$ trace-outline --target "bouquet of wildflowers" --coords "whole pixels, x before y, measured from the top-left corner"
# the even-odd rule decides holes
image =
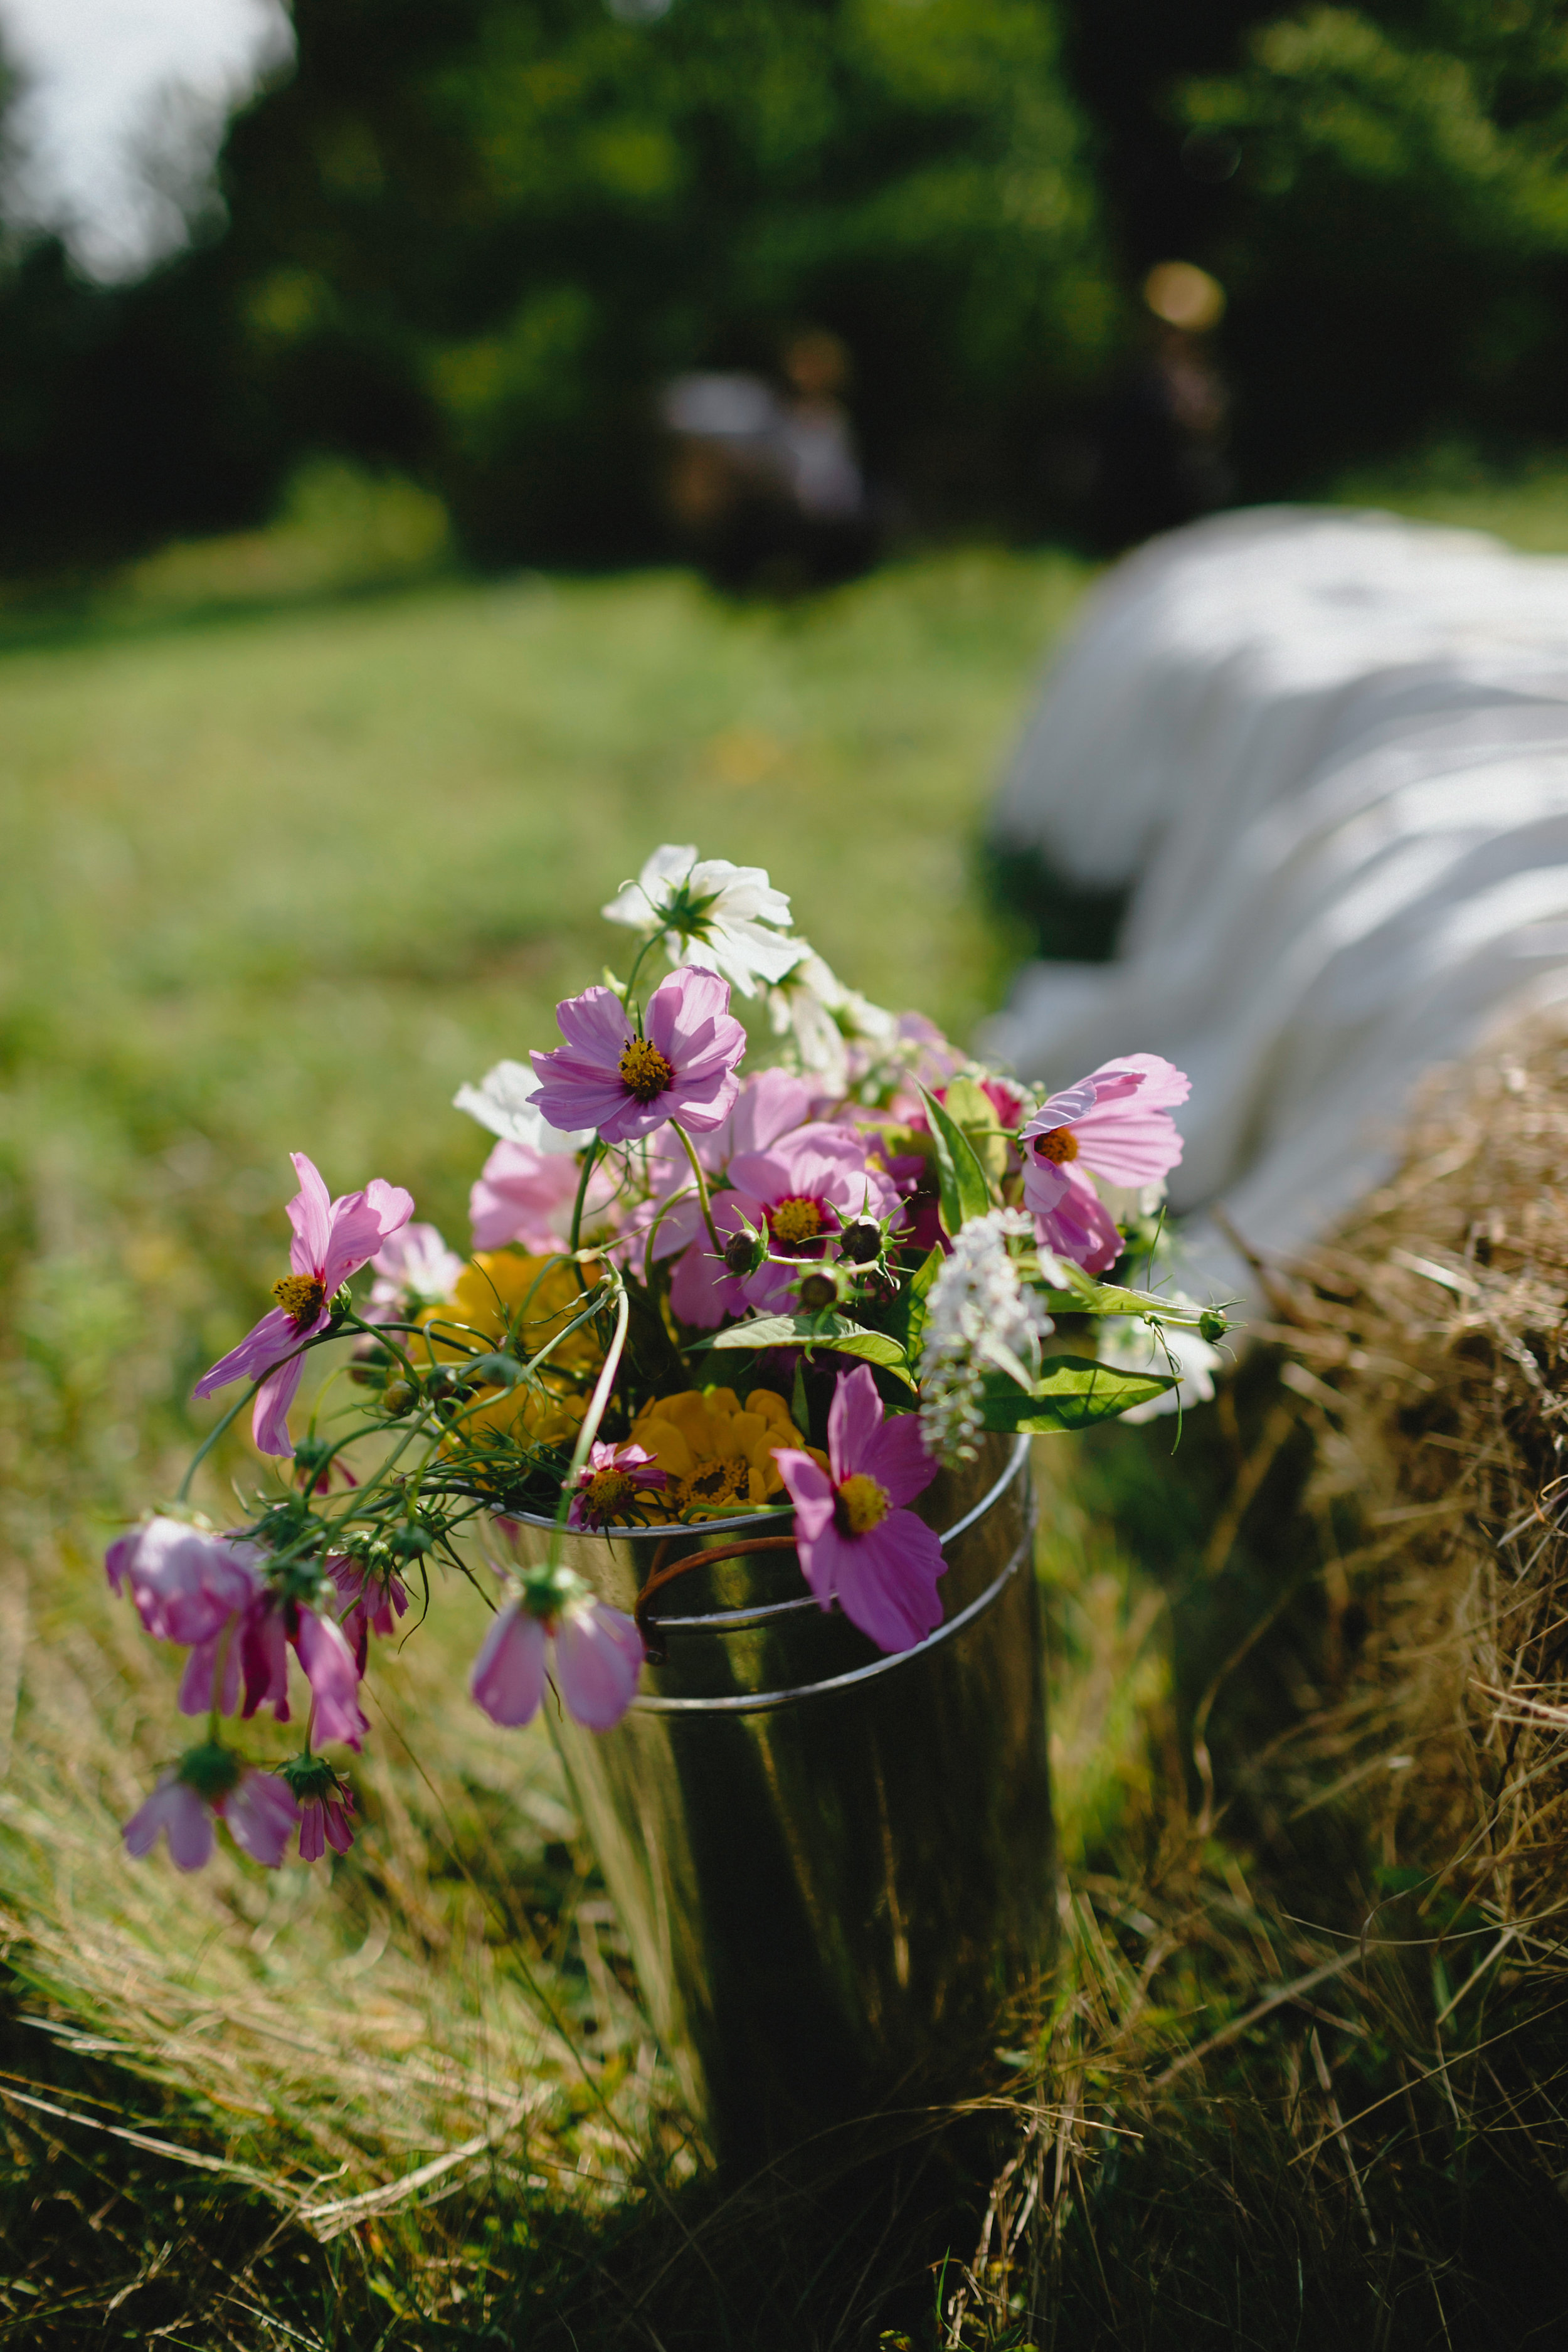
[[[460,1260],[400,1188],[379,1179],[340,1199],[299,1153],[289,1267],[256,1327],[197,1383],[196,1395],[240,1391],[202,1444],[175,1502],[112,1545],[106,1568],[152,1634],[186,1652],[177,1704],[206,1731],[163,1775],[123,1833],[134,1855],[165,1834],[178,1866],[200,1867],[221,1819],[237,1846],[266,1865],[353,1842],[354,1801],[340,1759],[369,1728],[359,1698],[370,1652],[444,1570],[479,1584],[495,1614],[471,1673],[473,1699],[498,1724],[527,1724],[552,1683],[561,1706],[592,1729],[611,1728],[632,1701],[651,1638],[647,1622],[600,1601],[563,1560],[563,1533],[780,1516],[809,1590],[889,1653],[919,1644],[941,1622],[943,1558],[936,1535],[910,1507],[943,1462],[972,1457],[985,1433],[1066,1432],[1162,1405],[1205,1373],[1225,1321],[1215,1311],[1110,1281],[1131,1243],[1150,1243],[1188,1081],[1161,1058],[1132,1053],[1044,1100],[963,1056],[920,1015],[891,1016],[846,988],[790,928],[790,903],[763,873],[664,846],[604,912],[637,936],[629,970],[558,1005],[561,1044],[500,1065],[455,1100],[496,1139],[471,1193],[473,1255]],[[196,1467],[247,1403],[256,1447],[271,1466],[239,1526],[216,1529],[186,1504]],[[282,1723],[303,1697],[302,1746],[276,1769],[247,1760],[231,1728],[268,1708]],[[731,991],[764,1013],[773,1059],[755,1068]],[[326,1347],[336,1367],[302,1415],[298,1400],[307,1357]],[[1052,1349],[1059,1321],[1111,1340]],[[521,1557],[523,1523],[555,1530]]]

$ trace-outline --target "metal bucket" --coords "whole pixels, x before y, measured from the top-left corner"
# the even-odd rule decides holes
[[[665,1651],[619,1727],[595,1736],[551,1713],[575,1798],[622,1918],[652,2018],[721,2158],[749,2164],[858,2118],[928,2105],[972,2087],[1005,2003],[1038,1979],[1054,1925],[1054,1864],[1027,1439],[987,1439],[977,1462],[941,1475],[916,1506],[944,1542],[943,1623],[917,1649],[889,1657],[805,1592],[794,1550],[768,1550],[697,1567],[660,1591],[648,1619]],[[789,1518],[771,1514],[567,1538],[565,1559],[604,1599],[630,1611],[661,1546],[670,1559],[790,1529]],[[521,1540],[542,1558],[548,1535],[535,1521]]]

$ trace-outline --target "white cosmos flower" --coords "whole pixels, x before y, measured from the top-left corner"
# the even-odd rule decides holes
[[[565,1154],[578,1151],[593,1140],[593,1130],[563,1131],[549,1125],[531,1100],[540,1083],[532,1069],[513,1060],[501,1060],[489,1070],[478,1087],[465,1083],[453,1097],[454,1107],[463,1110],[496,1136],[547,1154]]]
[[[798,958],[784,978],[769,990],[769,1013],[774,1033],[791,1039],[794,1057],[804,1075],[820,1079],[828,1093],[844,1094],[849,1082],[849,1043],[885,1042],[897,1032],[894,1017],[846,986],[805,940],[793,940]]]
[[[637,880],[624,883],[616,898],[601,910],[605,918],[648,934],[665,932],[670,962],[717,971],[747,995],[756,994],[756,982],[777,983],[801,957],[802,944],[783,935],[791,917],[788,896],[772,887],[765,869],[738,866],[724,859],[699,860],[695,845],[663,845],[648,858]]]
[[[1120,1419],[1133,1424],[1212,1400],[1215,1392],[1215,1374],[1224,1363],[1221,1351],[1193,1329],[1163,1326],[1158,1335],[1140,1318],[1107,1318],[1099,1325],[1099,1360],[1117,1370],[1131,1372],[1169,1373],[1173,1369],[1180,1375],[1177,1386],[1123,1413]],[[1197,1303],[1179,1292],[1168,1294],[1172,1305],[1194,1308]]]
[[[992,1369],[1002,1370],[1023,1389],[1031,1389],[1040,1371],[1042,1339],[1055,1328],[1037,1297],[1023,1285],[1006,1238],[1034,1239],[1034,1220],[1024,1211],[1004,1207],[968,1222],[960,1232],[931,1290],[921,1351],[920,1419],[926,1449],[951,1462],[973,1457],[980,1432],[984,1375]],[[1043,1279],[1066,1278],[1048,1252],[1038,1252]]]

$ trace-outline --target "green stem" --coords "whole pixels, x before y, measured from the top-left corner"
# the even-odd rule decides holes
[[[221,1711],[220,1703],[228,1652],[232,1643],[237,1618],[232,1615],[223,1633],[215,1663],[208,1721],[207,1738],[209,1745],[221,1745]]]
[[[604,1145],[596,1134],[587,1149],[574,1207],[568,1248],[574,1255],[580,1247],[580,1234],[589,1181]]]
[[[561,1540],[580,1472],[586,1462],[602,1421],[625,1345],[629,1321],[629,1296],[622,1286],[617,1300],[616,1329],[582,1424],[559,1502],[555,1528],[552,1540],[550,1564],[552,1568],[559,1566]]]
[[[669,1124],[680,1139],[692,1171],[704,1223],[715,1254],[722,1257],[723,1246],[714,1223],[705,1175],[689,1138],[677,1120],[672,1119]]]

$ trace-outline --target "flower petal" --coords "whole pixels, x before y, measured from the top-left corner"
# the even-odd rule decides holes
[[[276,1774],[247,1768],[235,1789],[224,1801],[223,1817],[236,1845],[265,1867],[275,1868],[280,1865],[289,1838],[299,1819],[299,1807],[284,1781]]]
[[[536,1714],[545,1689],[545,1634],[542,1623],[514,1601],[498,1613],[476,1658],[470,1680],[470,1692],[479,1706],[493,1722],[507,1727],[524,1726]]]
[[[353,1652],[339,1624],[301,1605],[294,1643],[311,1690],[314,1710],[314,1738],[319,1744],[340,1739],[357,1750],[368,1726],[358,1702],[359,1675]]]
[[[866,1472],[882,1486],[895,1510],[923,1491],[935,1477],[939,1464],[927,1451],[922,1441],[919,1413],[911,1412],[888,1416],[866,1458]]]
[[[257,1322],[237,1346],[208,1370],[194,1387],[193,1395],[201,1399],[238,1380],[256,1380],[282,1360],[296,1344],[300,1335],[296,1321],[280,1307],[274,1307]]]
[[[839,1376],[827,1420],[828,1451],[836,1483],[862,1471],[872,1475],[871,1462],[882,1429],[884,1409],[869,1366],[863,1363]]]
[[[293,1272],[309,1276],[318,1275],[324,1263],[330,1240],[332,1204],[327,1185],[311,1160],[301,1152],[289,1155],[301,1189],[294,1200],[288,1203],[286,1212],[294,1233],[289,1257]]]
[[[280,1365],[263,1383],[257,1395],[253,1410],[253,1437],[258,1450],[266,1454],[282,1457],[291,1456],[294,1449],[287,1426],[287,1414],[299,1388],[303,1370],[304,1356],[299,1353]]]
[[[922,1640],[942,1622],[942,1610],[936,1586],[946,1566],[936,1534],[910,1512],[898,1509],[879,1527],[846,1545],[852,1557],[837,1565],[837,1596],[843,1613],[886,1653],[903,1651]]]
[[[832,1524],[836,1496],[835,1486],[827,1472],[805,1452],[788,1448],[775,1448],[772,1454],[794,1505],[797,1534],[803,1540],[800,1548],[803,1571],[805,1568],[805,1543],[816,1539]]]
[[[621,1719],[634,1696],[645,1655],[643,1641],[632,1617],[604,1603],[591,1602],[563,1612],[554,1629],[555,1679],[564,1706],[574,1719],[592,1729],[605,1731]]]

